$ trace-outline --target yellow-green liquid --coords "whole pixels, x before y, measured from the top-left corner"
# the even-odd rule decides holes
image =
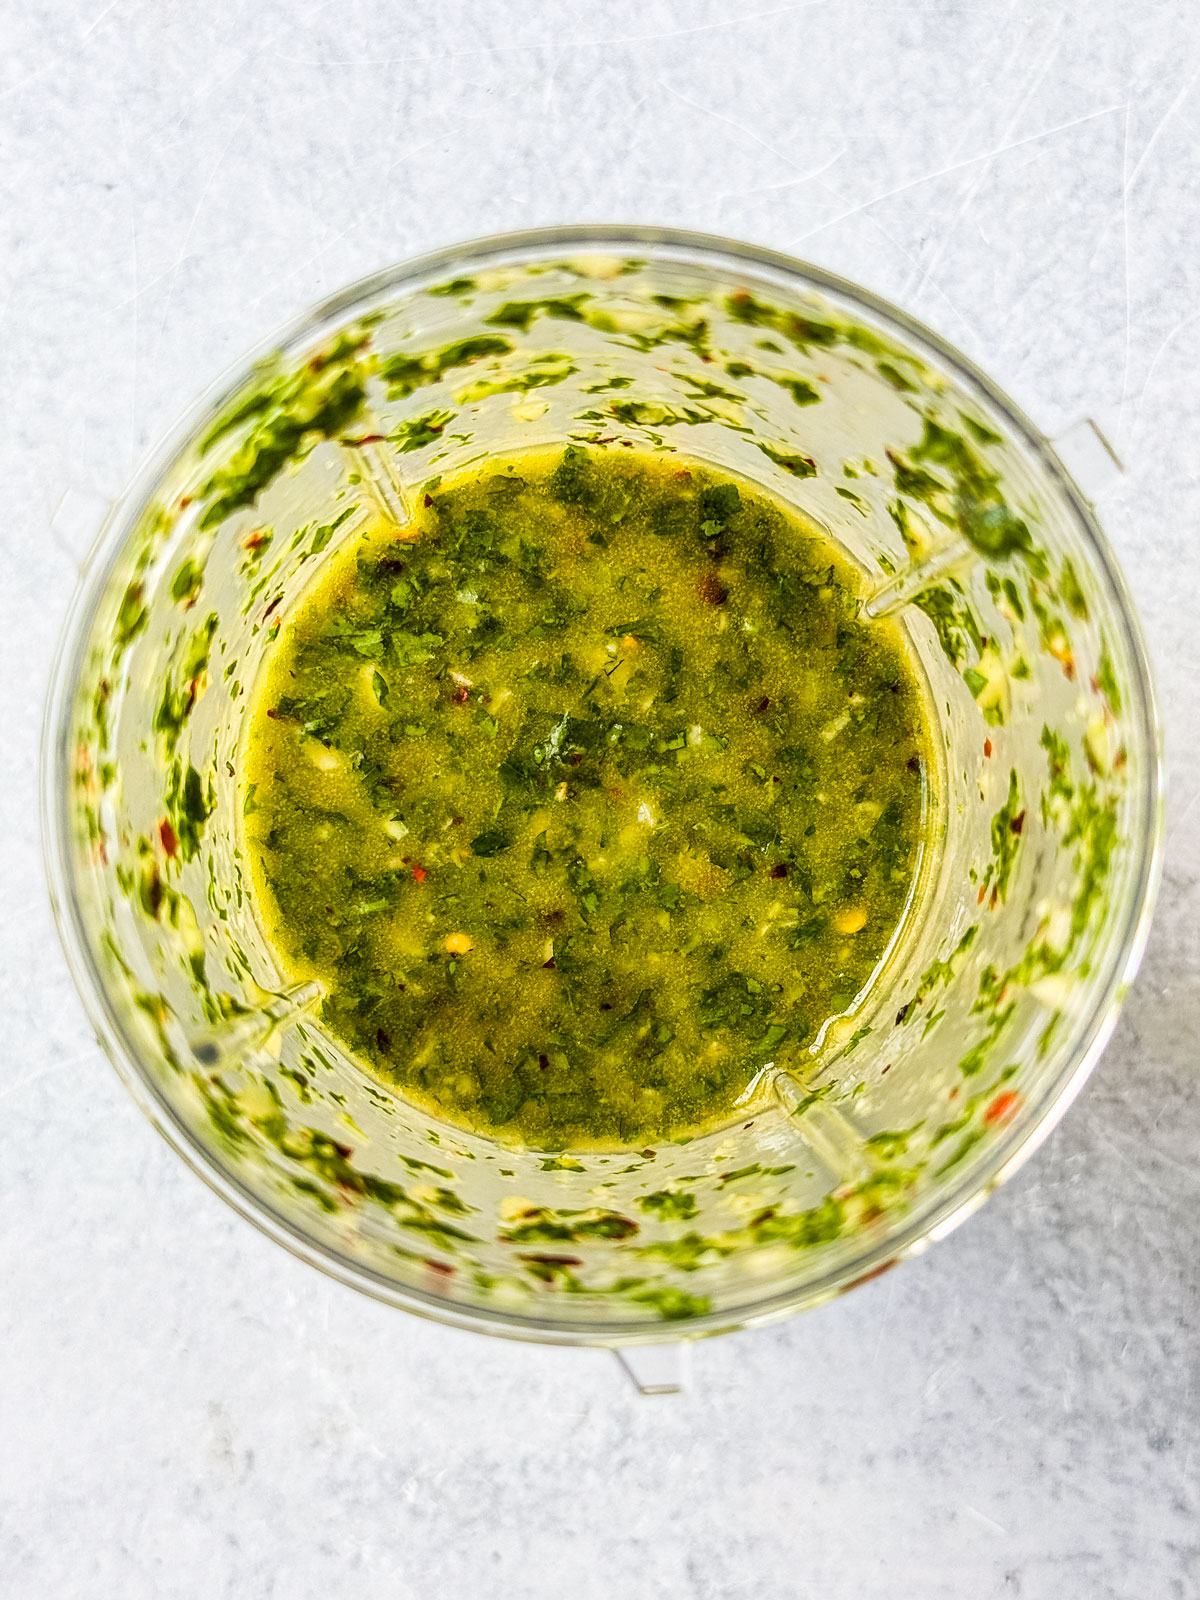
[[[324,985],[323,1021],[361,1061],[419,1104],[462,1126],[539,1148],[642,1145],[748,1114],[778,1071],[804,1076],[829,1020],[854,1010],[910,907],[927,825],[931,740],[921,685],[900,631],[860,617],[859,579],[814,527],[752,486],[676,456],[572,447],[492,460],[428,494],[410,528],[370,527],[336,551],[282,628],[254,697],[243,764],[245,827],[263,925],[287,969]]]

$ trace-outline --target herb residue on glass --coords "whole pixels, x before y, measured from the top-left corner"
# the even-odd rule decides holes
[[[537,1147],[642,1144],[724,1121],[752,1107],[777,1071],[806,1072],[825,1023],[852,1007],[888,949],[909,903],[921,855],[931,750],[922,690],[895,625],[861,620],[854,574],[818,530],[754,488],[679,457],[573,447],[491,461],[426,493],[410,528],[370,527],[336,551],[281,632],[256,693],[245,746],[243,812],[263,922],[287,967],[324,985],[323,1021],[359,1058],[417,1102],[459,1124]]]

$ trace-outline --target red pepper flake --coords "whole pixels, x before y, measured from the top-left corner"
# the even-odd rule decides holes
[[[435,1273],[441,1276],[450,1277],[454,1275],[457,1269],[454,1265],[444,1263],[432,1258],[424,1258],[424,1265]]]
[[[468,702],[470,691],[468,685],[460,685],[455,688],[452,697],[453,704],[462,705]]]
[[[762,713],[769,709],[771,702],[769,697],[764,696],[755,708],[755,713]]]
[[[982,885],[979,890],[977,897],[977,904],[982,905],[986,894],[986,885]]]
[[[423,499],[423,503],[426,508],[432,507],[433,503],[432,495],[426,493]]]
[[[549,1068],[549,1061],[548,1056],[544,1053],[539,1053],[538,1060],[539,1069],[546,1072]]]
[[[464,818],[461,816],[455,816],[450,819],[451,825],[456,826],[460,825],[464,822]]]
[[[520,1260],[549,1267],[562,1267],[567,1268],[582,1265],[582,1258],[566,1255],[555,1255],[540,1253],[519,1254]]]
[[[250,531],[242,542],[243,548],[247,550],[254,550],[258,548],[265,542],[266,536],[265,531],[259,527]]]
[[[263,614],[263,622],[275,611],[283,599],[281,594],[272,601],[267,606]]]
[[[1015,835],[1020,835],[1023,829],[1026,812],[1023,810],[1010,821],[1010,830]]]
[[[1003,1091],[995,1097],[986,1110],[984,1117],[985,1123],[991,1124],[1009,1120],[1019,1105],[1022,1097],[1015,1091]]]
[[[787,877],[788,873],[788,868],[786,863],[778,863],[770,868],[768,876],[773,879],[783,879]]]
[[[908,759],[906,766],[909,772],[915,774],[919,774],[921,770],[921,762],[919,757],[915,755]]]
[[[169,820],[164,819],[159,825],[159,835],[164,852],[170,859],[176,855],[178,848],[178,838],[174,829]]]
[[[384,1028],[380,1027],[376,1029],[376,1042],[378,1047],[385,1052],[390,1051],[392,1042],[390,1034]]]
[[[419,884],[423,883],[428,875],[427,869],[415,862],[412,867],[412,873],[415,880]]]
[[[880,1277],[892,1269],[897,1263],[896,1258],[885,1262],[863,1274],[852,1282],[848,1287],[853,1288],[869,1282]],[[864,1213],[864,1220],[875,1220],[879,1213],[873,1210],[870,1214]]]
[[[352,447],[361,447],[375,443],[384,442],[386,436],[379,433],[373,433],[356,438],[346,438],[343,442]]]
[[[990,759],[993,753],[993,747],[990,738],[985,739],[983,748],[985,757]]]
[[[336,1152],[343,1160],[347,1160],[351,1159],[354,1153],[353,1148],[341,1142],[334,1140],[333,1145]]]
[[[542,964],[544,970],[556,970],[556,964],[555,959],[552,957]]]
[[[179,498],[177,504],[178,508],[181,512],[187,509],[193,502],[193,497],[190,495],[184,495]]]

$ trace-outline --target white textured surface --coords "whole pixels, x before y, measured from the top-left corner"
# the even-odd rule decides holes
[[[50,0],[5,8],[0,68],[0,609],[0,668],[8,719],[0,808],[6,1044],[0,1070],[0,1591],[7,1600],[517,1597],[810,1600],[1153,1600],[1200,1595],[1200,1093],[1200,455],[1200,11],[1193,0],[770,2],[766,0],[606,0],[603,5],[205,0]],[[34,761],[42,688],[83,541],[47,526],[69,485],[111,495],[177,410],[240,350],[323,293],[394,258],[493,229],[581,219],[660,221],[727,232],[807,255],[901,302],[971,352],[1051,432],[1090,411],[1130,466],[1104,515],[1139,601],[1158,669],[1171,766],[1166,877],[1149,955],[1115,1040],[1077,1106],[1033,1163],[956,1236],[899,1272],[799,1321],[698,1347],[691,1394],[643,1400],[606,1354],[543,1351],[440,1330],[369,1303],[294,1262],[223,1208],[144,1124],[90,1038],[59,956],[37,866]]]

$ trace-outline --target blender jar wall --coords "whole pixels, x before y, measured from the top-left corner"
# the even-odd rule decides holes
[[[111,1053],[178,1147],[252,1219],[332,1272],[408,1307],[530,1338],[641,1339],[728,1326],[811,1302],[876,1269],[963,1213],[1045,1126],[1110,1026],[1118,986],[1136,958],[1153,874],[1156,754],[1149,682],[1129,604],[1087,508],[1030,427],[953,353],[849,287],[765,254],[686,237],[568,233],[491,243],[389,274],[342,295],[185,424],[117,511],[73,617],[52,707],[46,758],[52,878],[77,976]],[[571,440],[587,448],[676,449],[753,479],[819,523],[859,567],[867,609],[901,619],[925,672],[944,753],[930,850],[909,932],[853,1015],[834,1023],[822,1051],[745,1124],[648,1153],[510,1151],[428,1118],[361,1071],[318,1024],[319,988],[286,983],[253,917],[239,836],[241,710],[273,633],[322,557],[374,515],[398,516],[430,480],[491,452]]]

